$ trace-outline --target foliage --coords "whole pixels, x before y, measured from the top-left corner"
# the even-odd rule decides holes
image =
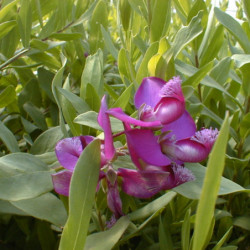
[[[222,1],[220,8],[213,7],[210,0],[100,0],[1,0],[0,5],[0,194],[0,249],[57,249],[62,238],[60,249],[68,249],[65,242],[76,249],[113,249],[247,249],[250,245],[249,161],[250,151],[250,72],[250,2],[246,0],[237,3],[237,20],[225,12],[227,1]],[[109,95],[109,107],[122,107],[128,115],[136,116],[133,97],[143,78],[149,76],[157,76],[167,81],[176,75],[180,75],[187,108],[199,127],[217,127],[221,132],[208,160],[198,164],[186,164],[196,177],[196,181],[186,183],[167,192],[162,192],[150,199],[134,199],[123,193],[122,198],[126,215],[118,220],[112,228],[107,229],[106,224],[111,214],[107,207],[106,197],[102,190],[95,196],[94,192],[97,175],[95,170],[98,158],[95,145],[90,144],[86,153],[87,160],[80,158],[79,165],[83,162],[83,168],[78,167],[72,183],[70,199],[56,194],[53,190],[51,174],[61,169],[54,152],[55,145],[60,139],[71,136],[88,135],[103,137],[102,130],[97,122],[97,115],[103,94]],[[111,118],[112,132],[119,133],[122,129],[121,121]],[[114,139],[117,145],[124,145],[124,138],[122,134]],[[131,164],[125,156],[119,163],[124,166]],[[84,181],[90,172],[89,187]],[[68,240],[69,235],[75,233],[76,238]],[[68,217],[68,228],[62,231]]]

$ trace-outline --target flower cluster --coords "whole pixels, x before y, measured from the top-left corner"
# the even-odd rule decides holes
[[[199,162],[207,158],[215,141],[218,134],[218,129],[203,129],[196,132],[196,126],[192,118],[185,108],[185,101],[181,87],[181,81],[179,77],[175,77],[167,82],[155,77],[144,78],[140,86],[135,95],[134,102],[138,112],[139,119],[135,119],[125,114],[121,108],[116,108],[108,109],[105,95],[103,98],[98,116],[98,121],[104,132],[104,139],[101,144],[101,159],[99,181],[106,182],[107,203],[109,208],[113,214],[112,223],[123,214],[122,207],[122,203],[119,192],[120,187],[126,194],[139,198],[149,198],[161,191],[173,188],[183,183],[194,180],[194,176],[189,170],[184,167],[184,162]],[[59,162],[65,170],[53,174],[53,183],[56,192],[63,195],[69,196],[69,186],[71,177],[78,159],[85,147],[95,138],[91,136],[78,136],[80,137],[67,138],[62,140],[57,143],[55,151]],[[110,122],[110,115],[123,122],[127,145],[127,151],[124,147],[118,149],[114,147],[113,138]],[[116,170],[113,166],[114,161],[123,154],[129,154],[131,159],[135,166],[134,169],[125,168],[121,167]]]

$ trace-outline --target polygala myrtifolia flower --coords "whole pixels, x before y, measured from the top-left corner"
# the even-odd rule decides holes
[[[138,120],[127,115],[119,108],[108,109],[106,101],[106,96],[103,97],[98,117],[98,121],[104,132],[104,139],[101,144],[101,159],[99,181],[104,181],[107,195],[107,204],[113,215],[109,225],[110,227],[123,214],[122,207],[122,203],[119,192],[120,188],[129,195],[139,198],[149,198],[156,194],[160,191],[170,189],[188,181],[194,180],[194,177],[190,170],[184,168],[184,162],[198,162],[204,160],[209,153],[218,134],[218,130],[206,129],[197,132],[195,124],[191,116],[185,109],[185,102],[181,87],[181,81],[179,77],[175,77],[167,83],[161,79],[154,77],[149,77],[144,79],[141,85],[135,95],[135,105],[138,110],[139,118]],[[69,190],[70,180],[79,156],[87,145],[96,138],[90,136],[79,136],[61,140],[57,143],[55,151],[59,162],[65,169],[57,173],[52,175],[55,191],[63,195],[69,195]],[[124,132],[126,136],[128,152],[125,148],[114,148],[113,137],[110,122],[110,114],[124,123]],[[115,169],[112,164],[118,157],[125,154],[129,154],[132,161],[135,165],[135,169],[121,168]],[[154,135],[156,130],[161,134]],[[100,185],[98,183],[97,192]]]

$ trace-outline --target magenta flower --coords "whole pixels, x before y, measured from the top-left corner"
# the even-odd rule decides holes
[[[128,116],[119,108],[108,110],[105,95],[101,102],[101,107],[98,116],[98,121],[104,132],[105,138],[101,145],[101,159],[99,181],[106,182],[107,191],[107,204],[113,215],[109,225],[111,226],[119,217],[123,215],[122,208],[122,202],[120,196],[118,183],[121,183],[121,189],[129,195],[139,198],[149,198],[161,191],[169,189],[188,181],[195,179],[191,172],[182,166],[176,164],[172,164],[170,160],[161,151],[161,147],[152,131],[148,129],[131,129],[129,124],[146,128],[157,127],[161,127],[161,122],[158,120],[150,122],[137,120]],[[58,160],[65,170],[52,175],[55,191],[63,195],[69,195],[69,187],[72,174],[78,159],[84,149],[94,138],[90,136],[78,136],[80,137],[67,138],[58,142],[55,149]],[[118,168],[116,171],[113,167],[112,164],[124,149],[114,149],[113,138],[110,123],[109,116],[113,111],[121,120],[125,120],[125,133],[127,137],[127,143],[132,160],[139,169],[132,169]],[[133,140],[137,138],[140,140],[143,134],[145,144],[141,148],[140,141],[137,143]],[[157,147],[158,151],[154,149],[153,155],[150,151],[152,146]],[[97,191],[101,185],[98,184]],[[145,149],[149,150],[147,153]]]
[[[135,102],[135,106],[139,111],[139,119],[143,121],[160,121],[164,125],[176,120],[182,115],[185,110],[185,102],[181,87],[181,81],[180,77],[175,77],[167,82],[166,82],[159,78],[153,77],[148,77],[143,79],[143,80],[135,95],[134,102]]]
[[[67,196],[69,195],[69,186],[73,171],[77,162],[77,161],[85,147],[94,139],[92,136],[77,136],[79,137],[66,138],[59,141],[56,146],[55,150],[57,158],[59,162],[65,169],[65,170],[52,174],[52,178],[55,191],[60,194]]]

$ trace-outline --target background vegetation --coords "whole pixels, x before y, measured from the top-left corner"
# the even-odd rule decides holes
[[[72,184],[77,191],[71,199],[72,207],[81,207],[82,197],[93,198],[93,209],[81,218],[77,212],[70,212],[69,231],[80,235],[80,239],[68,240],[69,248],[62,239],[61,249],[96,249],[192,249],[249,249],[250,213],[249,191],[250,119],[250,4],[248,0],[237,1],[237,20],[225,12],[228,2],[222,1],[219,8],[214,8],[211,0],[33,0],[1,0],[0,5],[0,197],[0,249],[58,249],[62,228],[67,220],[68,198],[57,196],[53,191],[51,176],[59,167],[54,151],[55,143],[64,137],[86,134],[103,136],[96,120],[101,98],[105,92],[109,97],[109,107],[122,107],[129,115],[134,114],[133,95],[144,77],[157,76],[167,80],[179,74],[183,81],[182,87],[186,100],[186,107],[197,123],[199,127],[216,127],[222,131],[207,164],[186,164],[196,176],[196,181],[182,185],[169,192],[164,192],[150,200],[135,199],[122,194],[124,209],[128,216],[122,217],[111,229],[103,231],[110,214],[106,204],[105,195],[100,191],[96,197],[89,197],[85,186],[76,181]],[[121,126],[116,121],[113,125],[113,132],[120,132]],[[117,143],[125,143],[122,136],[116,139]],[[83,171],[78,174],[80,179],[88,173]],[[132,164],[125,159],[119,164]],[[83,164],[91,166],[91,159]],[[206,177],[204,165],[209,168]],[[220,178],[223,172],[223,176],[219,190]],[[91,148],[85,154],[92,154]],[[206,184],[202,190],[203,178]],[[76,222],[83,226],[76,228]],[[73,248],[76,241],[79,246]]]

